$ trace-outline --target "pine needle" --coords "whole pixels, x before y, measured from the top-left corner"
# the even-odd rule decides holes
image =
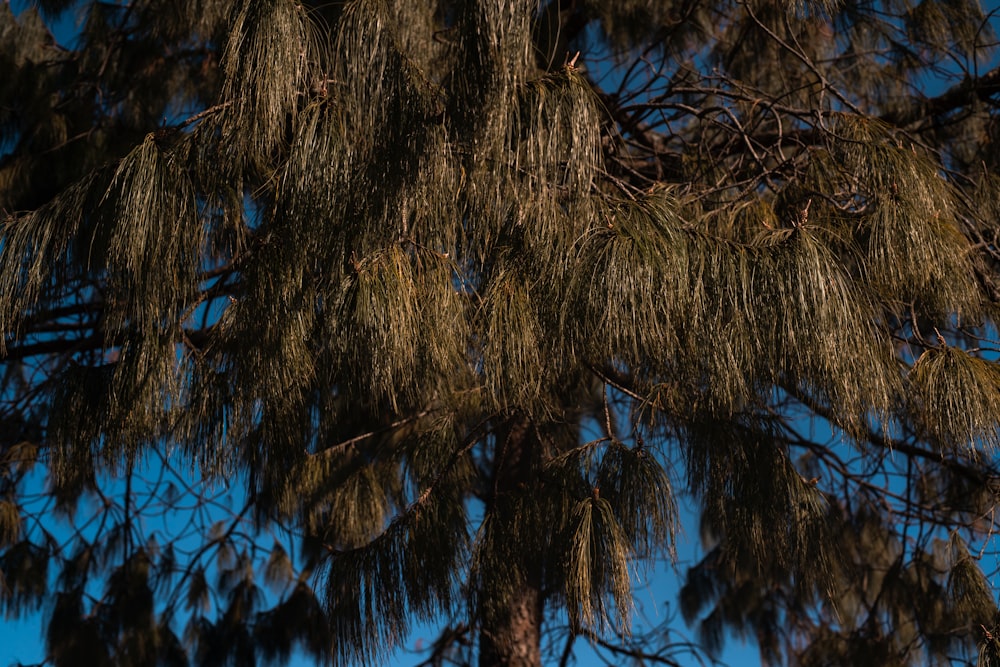
[[[993,452],[1000,444],[1000,433],[997,426],[997,417],[1000,413],[1000,370],[995,363],[972,355],[956,347],[944,346],[925,351],[914,365],[908,380],[913,388],[911,409],[940,447],[955,450],[964,448],[972,454]]]

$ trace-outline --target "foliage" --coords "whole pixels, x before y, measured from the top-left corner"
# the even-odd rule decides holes
[[[44,610],[49,664],[184,665],[282,663],[298,650],[320,662],[375,664],[400,645],[415,622],[442,625],[426,664],[568,664],[578,637],[618,660],[674,665],[682,652],[715,654],[728,629],[755,639],[769,665],[1000,663],[997,575],[1000,262],[1000,73],[994,57],[996,17],[971,0],[613,0],[350,0],[135,0],[125,3],[36,0],[19,14],[0,4],[0,455],[0,609],[13,618]],[[633,629],[635,575],[654,562],[673,559],[681,493],[699,507],[705,557],[686,571],[680,611],[698,633],[697,645],[671,643],[673,627]],[[46,25],[73,15],[80,20],[71,42],[57,44]]]

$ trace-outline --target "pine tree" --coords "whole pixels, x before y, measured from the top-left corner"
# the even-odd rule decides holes
[[[1000,71],[995,64],[995,17],[972,0],[350,0],[134,0],[123,2],[38,1],[20,14],[0,4],[0,461],[0,606],[9,617],[45,612],[47,657],[52,665],[239,665],[286,661],[294,649],[336,664],[378,664],[418,622],[442,626],[425,664],[565,665],[580,642],[644,664],[676,664],[667,629],[630,634],[637,572],[673,555],[681,494],[699,507],[705,558],[685,571],[680,607],[710,653],[730,630],[755,638],[768,665],[1000,664],[1000,619],[996,599],[1000,423]],[[60,46],[46,25],[65,16],[81,18],[72,41]],[[242,503],[221,521],[209,508],[229,494]],[[195,507],[187,527],[161,520],[182,506]]]

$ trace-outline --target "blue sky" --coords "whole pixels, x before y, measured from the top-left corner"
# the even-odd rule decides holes
[[[694,638],[697,633],[684,627],[676,606],[678,589],[683,580],[683,570],[701,556],[697,541],[697,517],[690,507],[682,507],[682,530],[677,543],[678,561],[675,567],[663,562],[651,565],[647,571],[638,571],[642,578],[635,581],[637,610],[636,629],[640,629],[644,618],[649,625],[655,625],[673,617],[672,632],[676,633],[675,641]],[[0,623],[0,667],[16,663],[33,664],[45,658],[42,638],[44,612],[18,620],[8,619]],[[419,626],[413,629],[403,647],[385,663],[390,667],[408,667],[419,663],[422,658],[412,650],[431,644],[437,635],[435,626]],[[759,662],[756,649],[730,637],[719,659],[732,666],[753,665]],[[149,532],[161,529],[175,536],[191,517],[179,509],[167,515],[147,517],[147,528]],[[586,640],[580,637],[575,645],[576,666],[605,665],[589,647]],[[232,507],[242,505],[242,494],[235,488],[231,494],[220,488],[212,492]],[[71,533],[71,524],[50,522],[47,526],[60,541]],[[94,508],[85,503],[78,514],[77,526],[89,520]],[[314,662],[299,654],[287,664],[291,667],[308,667]],[[159,474],[159,466],[138,466],[145,471],[139,475],[148,478]],[[678,662],[683,667],[702,666],[703,662],[678,656]],[[232,514],[228,508],[219,508],[218,519]],[[268,535],[259,540],[263,546],[269,546],[274,538]],[[40,476],[30,485],[40,490],[44,484]],[[118,482],[105,491],[112,496],[116,485],[122,491],[122,483]],[[174,630],[182,633],[182,627]],[[196,482],[189,478],[185,482]]]

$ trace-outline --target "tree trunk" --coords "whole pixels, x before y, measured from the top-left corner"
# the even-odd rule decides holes
[[[541,667],[541,629],[544,605],[542,590],[542,555],[524,548],[516,550],[521,556],[516,568],[517,584],[507,606],[481,627],[479,667]],[[511,422],[505,439],[496,455],[493,497],[490,510],[504,514],[503,508],[509,499],[531,493],[537,478],[538,441],[530,423],[525,417],[516,417]]]
[[[480,646],[479,667],[541,667],[541,650],[540,646],[543,603],[539,587],[526,584],[520,589],[519,594],[510,602],[508,618],[502,619],[492,627],[484,628],[480,634]]]

